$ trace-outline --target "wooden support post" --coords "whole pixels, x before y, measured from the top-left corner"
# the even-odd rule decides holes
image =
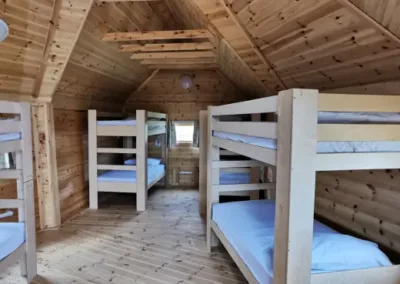
[[[55,134],[54,123],[53,106],[49,103],[42,103],[32,107],[33,113],[33,127],[34,145],[36,169],[36,175],[38,187],[38,192],[40,220],[40,229],[58,228],[61,224],[60,202],[56,155]]]
[[[253,183],[260,183],[260,167],[252,167],[250,171],[250,182]],[[249,191],[248,193],[250,197],[251,200],[256,200],[260,199],[260,192],[258,191]],[[252,121],[261,121],[261,114],[253,114],[251,115]]]
[[[98,190],[97,177],[98,173],[97,166],[97,114],[96,110],[88,110],[88,147],[89,169],[89,209],[98,209]]]
[[[207,210],[207,157],[208,149],[207,151],[208,132],[207,121],[208,117],[207,115],[207,111],[200,111],[199,118],[200,131],[199,144],[200,155],[199,158],[199,214],[203,217],[205,217]]]
[[[147,200],[148,194],[147,190],[148,184],[148,170],[147,166],[148,146],[148,134],[147,115],[146,111],[142,110],[136,110],[137,128],[136,146],[137,150],[137,173],[136,177],[137,185],[137,197],[137,211],[145,211],[147,207]]]
[[[207,246],[210,252],[212,247],[218,245],[218,238],[212,230],[211,226],[212,214],[212,205],[215,203],[219,203],[219,194],[218,190],[213,190],[213,185],[219,185],[220,173],[220,168],[212,168],[212,162],[220,160],[220,151],[219,147],[213,146],[212,143],[212,135],[209,134],[212,132],[212,126],[215,121],[218,121],[218,118],[213,117],[211,113],[211,107],[208,107],[208,125],[207,129],[208,133],[207,162]]]
[[[275,231],[274,260],[274,284],[283,284],[311,283],[311,265],[315,188],[315,166],[317,143],[317,123],[318,101],[318,90],[307,90],[293,89],[280,92],[278,100],[278,133],[277,176]]]

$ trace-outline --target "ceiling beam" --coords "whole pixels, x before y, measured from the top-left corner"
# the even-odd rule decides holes
[[[141,62],[142,65],[146,65],[163,64],[203,64],[216,63],[216,58],[208,58],[180,59],[178,59],[180,60],[167,58],[168,59],[146,59],[142,61]]]
[[[170,70],[214,70],[218,69],[218,65],[216,63],[212,64],[182,64],[178,63],[173,65],[169,64],[150,65],[147,67],[151,69]]]
[[[230,6],[226,1],[227,0],[219,0],[220,4],[225,8],[225,10],[241,32],[245,37],[248,42],[254,51],[263,63],[268,66],[269,73],[270,73],[273,78],[274,76],[274,78],[281,89],[287,89],[286,85],[285,84],[279,76],[275,70],[271,62],[268,60],[255,43],[252,37],[247,31],[243,25],[242,25],[237,16],[232,10]]]
[[[212,51],[190,51],[186,52],[165,52],[143,53],[137,53],[132,55],[130,59],[182,59],[193,58],[191,59],[200,58],[215,58],[216,56],[214,52]]]
[[[212,38],[213,36],[208,30],[204,29],[200,29],[196,30],[182,30],[160,31],[138,32],[108,33],[103,37],[102,41],[138,41],[157,40],[180,39],[199,39]]]
[[[215,47],[209,42],[200,42],[198,43],[194,42],[191,43],[175,43],[143,44],[127,44],[120,47],[120,52],[146,52],[169,51],[190,51],[207,50],[211,50]]]
[[[159,0],[96,0],[99,2],[108,2],[112,3],[125,2],[152,2],[161,1]]]
[[[338,3],[347,8],[354,14],[363,19],[380,32],[398,44],[400,44],[400,38],[393,33],[374,19],[367,14],[361,9],[357,6],[348,0],[337,0]]]
[[[126,100],[124,104],[123,111],[124,114],[126,109],[127,104],[131,98],[141,91],[152,79],[156,76],[160,69],[157,69],[153,71],[148,78],[141,83],[138,87]]]
[[[57,0],[54,2],[52,18],[50,25],[38,75],[35,82],[33,97],[42,100],[51,100],[62,77],[73,50],[78,40],[94,0]],[[70,22],[77,23],[71,26],[76,29],[71,30]],[[78,8],[74,9],[75,5]]]

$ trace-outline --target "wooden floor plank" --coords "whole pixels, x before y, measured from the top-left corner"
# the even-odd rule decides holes
[[[246,283],[241,273],[224,250],[216,250],[211,254],[207,252],[205,241],[205,225],[198,214],[198,191],[188,190],[155,190],[150,196],[148,210],[142,213],[136,211],[131,198],[117,198],[109,201],[98,210],[86,210],[64,224],[60,230],[42,232],[38,234],[38,267],[39,275],[34,280],[33,284],[62,284],[66,283],[85,284],[91,283],[106,284],[123,284],[134,283],[157,284],[171,283],[190,284],[227,284]],[[25,283],[19,275],[19,267],[15,266],[0,276],[0,283]]]

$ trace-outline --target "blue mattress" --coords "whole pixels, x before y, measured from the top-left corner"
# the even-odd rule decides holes
[[[3,142],[16,140],[20,140],[21,138],[22,137],[20,132],[15,132],[11,133],[6,133],[0,134],[0,142]]]
[[[113,170],[112,171],[108,171],[98,176],[98,181],[105,182],[129,182],[133,183],[136,182],[136,171],[135,171]],[[165,166],[163,165],[158,165],[156,166],[149,166],[148,169],[148,184],[149,184],[156,180],[157,177],[162,174],[165,170]]]
[[[213,206],[212,218],[232,246],[246,264],[260,284],[273,284],[273,255],[275,211],[275,202],[271,200],[254,200],[252,201],[234,202],[215,204]],[[314,231],[312,261],[312,273],[324,273],[338,271],[368,268],[383,266],[390,266],[391,263],[383,252],[379,250],[376,244],[349,236],[343,235],[326,226],[318,221],[314,221]]]
[[[24,223],[0,223],[0,261],[6,257],[14,251],[25,242],[25,227]]]
[[[220,175],[220,181],[219,181],[221,185],[240,184],[247,184],[251,183],[250,180],[250,173],[243,173],[225,172],[221,172]]]

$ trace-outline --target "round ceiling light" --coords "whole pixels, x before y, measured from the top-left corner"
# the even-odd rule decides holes
[[[186,90],[191,88],[193,85],[193,80],[191,76],[187,74],[183,74],[185,75],[182,75],[180,79],[182,88]]]
[[[2,20],[0,18],[0,42],[5,40],[7,37],[9,33],[9,29],[7,24]]]

